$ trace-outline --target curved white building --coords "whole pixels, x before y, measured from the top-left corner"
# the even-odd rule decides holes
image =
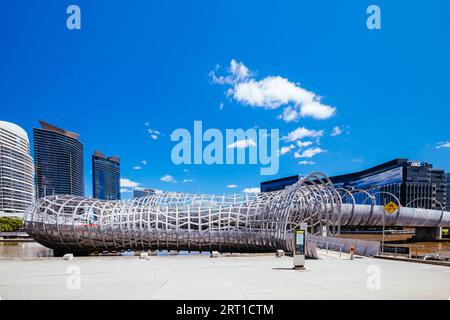
[[[25,211],[34,199],[34,187],[33,180],[34,168],[32,159],[30,155],[29,139],[27,133],[20,127],[10,122],[0,121],[0,216],[15,216],[22,217]]]

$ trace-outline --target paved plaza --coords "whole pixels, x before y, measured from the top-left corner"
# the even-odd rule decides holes
[[[292,271],[292,257],[277,258],[273,255],[226,255],[211,259],[208,255],[180,256],[151,256],[148,261],[135,256],[127,257],[116,256],[100,257],[76,257],[70,261],[65,261],[60,258],[0,258],[0,296],[2,300],[11,299],[258,299],[442,299],[450,299],[450,268],[447,267],[360,257],[350,261],[347,256],[327,255],[321,252],[319,260],[306,260],[306,271]]]

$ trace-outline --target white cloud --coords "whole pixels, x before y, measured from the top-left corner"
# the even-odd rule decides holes
[[[299,141],[296,142],[297,146],[300,148],[307,147],[313,144],[312,143],[311,141],[307,141],[303,142],[299,140]]]
[[[173,176],[169,175],[165,175],[159,179],[162,181],[172,183],[176,183],[176,181]]]
[[[120,193],[131,193],[132,191],[132,189],[122,188],[120,189]]]
[[[142,160],[141,162],[143,165],[147,165],[147,161],[146,160]]]
[[[446,142],[442,142],[438,143],[438,146],[437,144],[436,149],[446,148],[450,148],[450,142],[448,141]]]
[[[186,183],[193,182],[196,180],[190,179],[185,179],[181,182]]]
[[[285,136],[281,139],[285,140],[290,141],[296,141],[306,137],[315,137],[320,138],[323,134],[323,130],[318,131],[314,130],[311,130],[304,127],[300,127],[295,130],[291,132],[286,136]]]
[[[255,187],[251,188],[246,188],[242,191],[245,193],[260,193],[260,187]]]
[[[140,185],[140,183],[132,181],[126,178],[121,178],[120,180],[120,184],[122,188],[133,188],[131,189],[138,188]]]
[[[320,103],[320,101],[314,101],[312,102],[303,104],[300,110],[300,115],[303,117],[311,117],[318,120],[324,120],[330,118],[335,115],[336,111],[337,110],[333,107]]]
[[[161,134],[158,130],[148,129],[147,130],[150,135],[150,136],[153,140],[157,140]]]
[[[280,150],[280,154],[283,155],[290,152],[291,150],[295,148],[295,147],[292,143],[291,145],[282,147]]]
[[[189,172],[189,170],[187,169],[183,169],[184,174],[185,173]]]
[[[152,134],[155,134],[160,135],[160,132],[156,130],[150,129],[148,129],[148,132]]]
[[[242,63],[237,62],[236,60],[232,59],[229,67],[227,70],[229,75],[225,76],[217,76],[215,72],[211,71],[209,75],[214,83],[223,85],[227,84],[231,85],[244,80],[251,76],[249,69]],[[220,69],[220,65],[216,65],[216,71]]]
[[[148,120],[145,124],[145,126],[149,126],[150,124],[150,122]]]
[[[219,109],[222,110],[223,110],[224,106],[224,104],[222,101],[219,106]]]
[[[332,136],[337,136],[341,135],[343,131],[342,130],[340,127],[336,126],[335,126],[332,131],[330,135],[330,136],[334,137]]]
[[[229,72],[237,79],[247,79],[250,75],[249,69],[241,62],[241,63],[236,62],[233,58],[230,63],[230,67]]]
[[[294,156],[296,157],[294,158],[311,158],[318,154],[326,152],[326,150],[324,150],[318,147],[314,148],[307,149],[301,153],[296,152]]]
[[[285,106],[284,112],[278,117],[287,122],[297,121],[301,117],[311,117],[315,119],[327,119],[335,115],[336,111],[334,107],[327,105],[321,103],[321,97],[312,92],[302,88],[300,84],[292,82],[285,78],[278,76],[268,76],[260,80],[255,80],[254,75],[242,62],[238,63],[233,59],[230,64],[227,76],[217,76],[215,71],[209,72],[213,82],[222,85],[228,85],[231,87],[226,91],[228,96],[245,105],[267,109],[276,109],[282,106]]]
[[[312,165],[316,163],[312,161],[307,161],[303,160],[305,161],[300,161],[299,164],[302,165]]]
[[[226,188],[235,188],[239,187],[235,184],[231,184],[226,186],[228,187]]]
[[[139,170],[143,169],[139,166],[136,166],[132,168],[135,170]]]
[[[244,140],[239,140],[235,142],[228,145],[227,144],[227,148],[232,148],[243,149],[249,147],[256,147],[256,143],[254,140],[250,139],[242,139]]]
[[[258,81],[252,79],[237,84],[234,88],[232,93],[235,100],[245,104],[257,107],[262,107],[268,109],[275,109],[283,105],[291,103],[296,103],[302,100],[312,102],[315,95],[298,87],[293,83],[286,79],[278,76],[274,77],[270,76]]]
[[[300,113],[293,107],[289,106],[285,108],[284,109],[282,114],[278,116],[279,119],[283,119],[286,122],[294,122],[298,120],[300,116]]]

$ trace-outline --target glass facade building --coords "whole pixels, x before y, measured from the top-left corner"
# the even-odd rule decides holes
[[[63,194],[70,195],[84,196],[84,170],[83,147],[82,143],[78,140],[79,135],[54,126],[40,120],[41,128],[34,128],[35,177],[36,195],[38,198],[42,196]]]
[[[154,195],[156,194],[156,190],[152,189],[145,188],[147,189],[134,189],[133,192],[133,198],[140,198],[149,196]]]
[[[433,169],[432,165],[425,162],[411,161],[407,159],[396,159],[366,170],[354,173],[331,177],[329,177],[337,189],[342,188],[348,190],[353,190],[357,189],[364,190],[371,194],[375,197],[376,204],[382,204],[392,201],[396,202],[395,198],[382,192],[392,193],[398,198],[403,206],[417,207],[431,209],[441,209],[440,205],[446,208],[446,177],[443,170]],[[261,190],[264,192],[278,190],[282,189],[298,180],[299,176],[290,177],[261,183]],[[354,195],[357,203],[361,204],[365,203],[370,205],[370,199],[367,199],[367,195],[363,193],[357,193]],[[349,197],[344,197],[344,202],[350,201]]]
[[[299,175],[294,175],[296,176],[292,176],[284,178],[269,181],[263,182],[260,184],[260,188],[261,192],[269,192],[273,191],[282,190],[291,185],[295,183],[299,180]]]
[[[100,151],[94,151],[92,158],[93,191],[93,195],[95,199],[110,200],[120,200],[120,160],[117,156],[105,157]]]
[[[446,176],[446,211],[450,211],[450,173],[447,173]]]
[[[23,217],[24,212],[31,204],[34,198],[33,171],[34,173],[33,162],[30,153],[29,139],[27,133],[20,127],[10,122],[0,121],[0,216],[8,216]]]

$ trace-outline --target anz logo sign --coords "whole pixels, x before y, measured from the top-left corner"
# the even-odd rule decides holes
[[[426,165],[426,163],[424,162],[419,162],[415,161],[417,162],[412,162],[411,165],[411,167],[425,167]]]

